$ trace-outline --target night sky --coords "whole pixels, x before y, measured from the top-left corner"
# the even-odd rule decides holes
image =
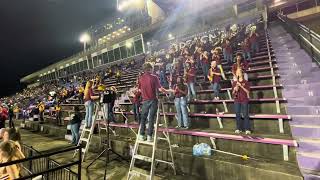
[[[116,0],[0,0],[0,52],[1,68],[0,72],[1,80],[0,97],[14,93],[19,87],[19,79],[23,77],[62,59],[70,56],[82,50],[82,45],[79,41],[79,35],[91,26],[99,23],[106,19],[108,19],[116,13]]]

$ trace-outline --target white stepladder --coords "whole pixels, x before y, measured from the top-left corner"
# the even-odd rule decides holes
[[[89,149],[89,147],[93,133],[94,133],[95,124],[98,116],[99,110],[101,107],[102,106],[98,103],[96,104],[95,105],[95,111],[92,119],[92,123],[90,128],[86,128],[86,123],[84,126],[81,133],[78,144],[77,145],[79,146],[83,144],[81,143],[85,143],[85,144],[84,148],[80,149],[82,150],[82,156],[83,154],[82,161],[86,160],[85,159],[85,156]],[[78,152],[78,150],[75,150],[73,157],[75,157]]]
[[[164,111],[163,103],[162,103],[160,99],[158,104],[161,105],[158,107],[157,114],[154,131],[153,142],[144,141],[140,141],[138,138],[141,128],[139,127],[138,133],[137,135],[135,144],[132,155],[132,159],[130,165],[128,174],[127,179],[128,180],[135,176],[141,176],[139,175],[145,176],[147,180],[152,180],[154,176],[155,172],[155,168],[157,163],[164,163],[170,165],[173,169],[175,175],[177,173],[176,172],[173,155],[169,134],[166,117]],[[162,140],[167,142],[169,146],[171,161],[166,161],[158,159],[155,158],[155,155],[157,147],[157,142],[158,140]],[[144,161],[152,163],[151,164],[150,174],[143,173],[136,170],[134,170],[135,160],[138,159]],[[141,144],[145,145],[152,146],[152,157],[145,156],[141,155],[138,154],[138,149]],[[160,113],[160,107],[162,110],[164,122],[163,129],[162,134],[163,132],[164,137],[158,137],[158,132]]]

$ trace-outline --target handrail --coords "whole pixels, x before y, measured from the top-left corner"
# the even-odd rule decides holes
[[[316,33],[304,25],[290,19],[284,15],[278,14],[278,18],[284,27],[300,45],[300,47],[304,49],[310,56],[314,62],[316,62],[319,67],[320,67],[320,35]]]
[[[81,149],[81,146],[75,146],[73,147],[69,147],[65,149],[57,151],[44,154],[42,154],[35,156],[22,159],[8,162],[4,163],[2,163],[1,162],[0,167],[9,166],[15,164],[26,162],[32,160],[50,156],[62,153],[75,150],[80,149]]]

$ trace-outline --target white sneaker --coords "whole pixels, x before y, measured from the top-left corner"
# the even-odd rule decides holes
[[[138,138],[139,141],[145,141],[145,136],[143,135],[139,135]]]
[[[241,131],[237,129],[238,130],[235,130],[236,135],[237,134],[240,134],[241,132]]]
[[[245,133],[246,134],[248,135],[252,133],[251,132],[250,130],[246,130]]]
[[[152,136],[149,136],[148,134],[147,139],[148,142],[153,142],[153,140]]]

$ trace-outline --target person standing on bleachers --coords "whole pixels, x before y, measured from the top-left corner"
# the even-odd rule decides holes
[[[191,63],[186,63],[186,81],[188,89],[188,102],[190,102],[192,100],[196,100],[196,93],[195,89],[194,85],[195,87],[195,82],[196,72],[194,66],[193,68]]]
[[[234,101],[234,105],[236,116],[236,128],[235,133],[239,134],[240,133],[244,131],[246,135],[247,134],[251,134],[250,126],[249,113],[249,103],[250,95],[249,97],[250,91],[250,85],[248,81],[244,79],[244,75],[243,75],[242,71],[238,71],[237,74],[238,79],[232,83],[232,92]],[[243,115],[244,121],[241,120],[241,114]]]
[[[60,103],[59,101],[55,107],[56,117],[56,122],[58,126],[61,126],[62,124],[61,116],[62,116]]]
[[[144,141],[145,139],[145,131],[147,122],[148,122],[148,126],[147,139],[148,143],[153,141],[152,134],[153,136],[154,124],[158,107],[158,102],[157,95],[158,91],[162,92],[166,92],[166,90],[165,89],[161,87],[158,77],[152,74],[153,68],[151,64],[147,62],[143,65],[143,69],[144,73],[140,76],[138,83],[138,87],[141,92],[142,100],[142,110],[140,124],[140,133],[138,137],[139,141]],[[148,115],[149,117],[149,121],[147,121]]]
[[[251,58],[251,46],[250,42],[248,38],[244,38],[246,39],[242,42],[241,47],[243,55],[244,60],[249,61],[253,60]]]
[[[248,81],[248,74],[245,72],[250,69],[249,66],[248,62],[244,60],[243,59],[243,55],[241,53],[237,53],[236,58],[236,63],[234,63],[232,67],[233,81],[237,81],[237,79],[240,78],[236,75],[240,73],[238,72],[241,71],[243,75],[245,80]]]
[[[79,104],[84,104],[84,89],[83,84],[80,84],[78,90],[78,96]]]
[[[176,128],[180,128],[189,129],[190,125],[188,117],[187,100],[188,89],[187,85],[183,82],[183,78],[179,76],[177,79],[177,83],[174,88],[173,91],[175,96],[174,103],[176,108],[178,125]]]
[[[204,77],[205,77],[205,80],[207,80],[208,73],[209,69],[209,53],[206,51],[200,51],[202,52],[200,56],[201,65]]]
[[[87,81],[84,92],[84,102],[86,111],[85,120],[85,127],[87,128],[91,128],[92,122],[93,111],[94,105],[94,100],[100,99],[99,98],[99,96],[95,96],[93,93],[93,88],[92,90],[93,85],[93,82],[91,81]]]
[[[253,55],[259,52],[259,48],[258,39],[259,36],[257,32],[256,34],[255,28],[253,26],[250,33],[249,39],[251,46],[251,51]]]
[[[211,64],[211,69],[210,67],[208,78],[211,83],[214,94],[214,98],[215,100],[219,100],[219,95],[220,89],[221,73],[220,68],[217,67],[217,63],[216,61],[212,61]]]
[[[141,93],[139,89],[138,90],[138,85],[135,85],[132,95],[133,110],[135,121],[136,123],[140,123],[140,111],[141,97]]]
[[[81,124],[81,116],[79,108],[79,106],[74,106],[73,110],[74,110],[73,114],[71,114],[71,118],[70,123],[71,127],[72,139],[71,144],[76,145],[77,145],[80,138],[79,131]]]
[[[232,64],[233,58],[233,50],[230,42],[229,39],[227,39],[223,42],[222,46],[223,50],[224,61],[225,59],[229,65]]]

